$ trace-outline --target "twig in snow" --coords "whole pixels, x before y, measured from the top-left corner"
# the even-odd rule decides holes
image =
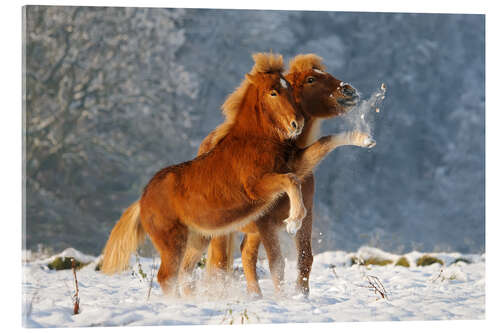
[[[441,268],[439,273],[436,277],[431,280],[432,283],[433,281],[433,283],[439,279],[440,277],[443,282],[445,278],[444,279],[443,272],[443,268]]]
[[[375,294],[379,294],[384,299],[388,300],[388,296],[387,295],[388,293],[378,277],[367,275],[366,278],[368,282],[368,289],[372,290]]]
[[[143,271],[141,262],[140,261],[139,254],[140,253],[136,252],[135,256],[136,254],[137,273],[134,267],[132,270],[131,274],[134,278],[134,276],[138,276],[140,282],[141,282],[147,278],[147,274]]]
[[[72,298],[74,306],[73,313],[75,315],[79,313],[79,301],[80,303],[79,297],[79,293],[78,282],[76,274],[76,266],[74,258],[71,258],[72,269],[74,278],[75,286],[75,291],[76,291]]]
[[[151,268],[151,273],[150,280],[147,297],[147,301],[149,301],[153,285],[153,282],[156,271],[155,259],[154,254],[152,258],[153,260]]]
[[[26,318],[30,318],[32,313],[33,308],[33,304],[35,304],[39,299],[39,290],[36,290],[32,296],[30,301],[27,305],[26,312]]]
[[[339,278],[336,272],[335,267],[337,267],[333,264],[330,264],[329,267],[330,268],[332,269],[333,273],[337,279],[338,278]]]
[[[221,324],[228,323],[226,324],[232,325],[235,323],[235,319],[238,319],[238,315],[240,320],[240,324],[250,323],[250,315],[255,317],[257,320],[257,322],[261,322],[259,317],[256,313],[248,311],[248,309],[246,308],[238,314],[235,315],[232,308],[230,304],[228,304],[229,308],[225,311],[224,315],[220,323]]]

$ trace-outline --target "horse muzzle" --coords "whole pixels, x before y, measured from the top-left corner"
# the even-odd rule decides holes
[[[341,106],[348,107],[356,105],[359,102],[360,98],[355,88],[346,83],[342,82],[340,87],[340,91],[342,95],[343,96],[336,98],[337,101]]]
[[[301,134],[304,126],[304,121],[302,120],[292,120],[290,123],[289,130],[289,134],[290,138],[295,138]]]

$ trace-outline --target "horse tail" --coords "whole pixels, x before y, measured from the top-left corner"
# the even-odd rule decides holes
[[[106,274],[112,274],[126,270],[128,267],[131,254],[133,252],[144,242],[146,234],[140,222],[140,202],[136,201],[124,211],[121,217],[112,230],[103,252],[103,257],[101,271]]]
[[[225,248],[224,251],[226,259],[226,266],[222,268],[226,272],[230,273],[233,267],[234,259],[233,252],[234,254],[235,233],[232,231],[229,235],[222,236],[226,238]],[[211,241],[207,250],[207,266],[206,266],[210,273],[214,273],[214,269],[218,266],[213,262],[214,258],[214,254],[215,254],[217,250],[213,248],[212,242]]]

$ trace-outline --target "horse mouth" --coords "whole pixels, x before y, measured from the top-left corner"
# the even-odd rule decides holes
[[[290,127],[288,130],[289,135],[287,136],[291,139],[294,139],[298,137],[302,132],[303,128],[303,123],[304,122],[300,123],[294,127]]]
[[[302,128],[295,130],[290,132],[289,138],[292,139],[294,139],[298,137],[302,132]]]
[[[356,93],[355,95],[349,97],[345,97],[337,98],[337,103],[344,107],[350,107],[354,106],[358,104],[360,98],[359,97]]]

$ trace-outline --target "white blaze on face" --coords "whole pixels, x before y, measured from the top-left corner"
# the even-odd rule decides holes
[[[314,68],[313,67],[313,71],[315,71],[315,72],[320,74],[324,74],[326,73],[318,69]]]
[[[282,78],[280,78],[280,82],[283,88],[287,88],[288,87],[287,84],[286,80],[285,80]]]
[[[341,82],[340,85],[340,87],[345,87],[343,86],[347,85],[349,84],[345,82]]]

